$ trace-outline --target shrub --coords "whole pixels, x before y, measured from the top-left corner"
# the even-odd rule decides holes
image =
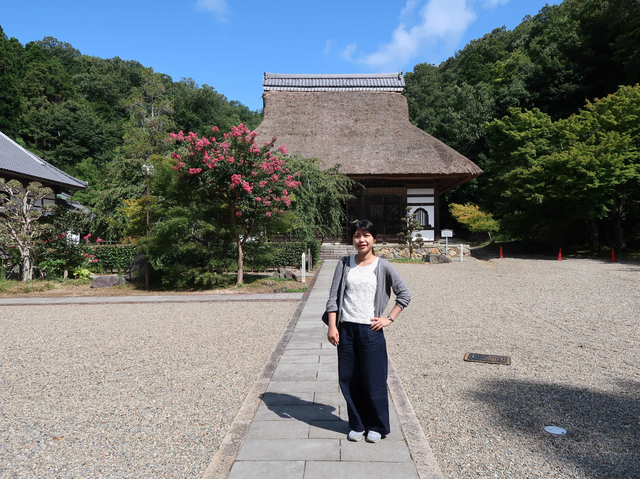
[[[82,248],[86,253],[92,255],[98,260],[97,264],[104,270],[108,269],[112,270],[124,271],[128,270],[134,258],[139,251],[138,246],[132,245],[100,245],[102,246],[87,245]]]

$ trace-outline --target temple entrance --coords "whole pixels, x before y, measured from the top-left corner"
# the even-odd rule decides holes
[[[378,241],[394,242],[398,240],[398,235],[401,231],[401,221],[404,201],[402,196],[370,196],[368,195],[364,197],[364,213],[363,217],[368,219],[374,223],[378,232]]]
[[[396,242],[402,226],[401,221],[404,211],[404,195],[364,195],[347,201],[346,207],[347,219],[347,223],[344,225],[342,242],[350,242],[350,233],[351,223],[359,219],[368,219],[373,222],[377,229],[379,242]]]

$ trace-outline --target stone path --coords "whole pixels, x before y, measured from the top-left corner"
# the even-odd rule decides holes
[[[328,260],[316,276],[304,303],[281,340],[265,370],[254,386],[222,445],[205,474],[204,478],[252,479],[258,477],[262,479],[313,479],[347,477],[351,479],[369,478],[442,478],[440,471],[391,362],[389,384],[392,399],[390,403],[391,434],[377,444],[349,442],[346,438],[348,431],[346,405],[338,387],[337,351],[326,339],[327,328],[321,322],[336,261]]]
[[[43,305],[66,304],[98,304],[113,303],[117,304],[132,303],[154,303],[177,302],[199,302],[222,301],[298,301],[302,299],[304,293],[262,293],[260,294],[201,294],[179,295],[151,295],[129,296],[106,296],[64,297],[0,298],[0,306],[7,305]]]

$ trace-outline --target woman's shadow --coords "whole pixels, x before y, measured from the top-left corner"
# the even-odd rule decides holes
[[[332,406],[316,402],[311,402],[289,394],[268,392],[263,394],[262,399],[268,409],[282,418],[288,418],[295,419],[313,426],[334,432],[347,434],[349,431],[348,423],[335,414],[337,408]]]

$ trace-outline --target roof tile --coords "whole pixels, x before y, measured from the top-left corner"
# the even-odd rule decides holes
[[[75,189],[83,189],[87,187],[88,183],[78,179],[62,171],[38,157],[15,142],[0,131],[0,176],[3,176],[4,171],[51,184],[55,184],[66,188]]]
[[[402,71],[397,73],[367,74],[286,74],[265,73],[262,83],[265,91],[277,90],[288,91],[378,91],[400,92],[406,87]]]

